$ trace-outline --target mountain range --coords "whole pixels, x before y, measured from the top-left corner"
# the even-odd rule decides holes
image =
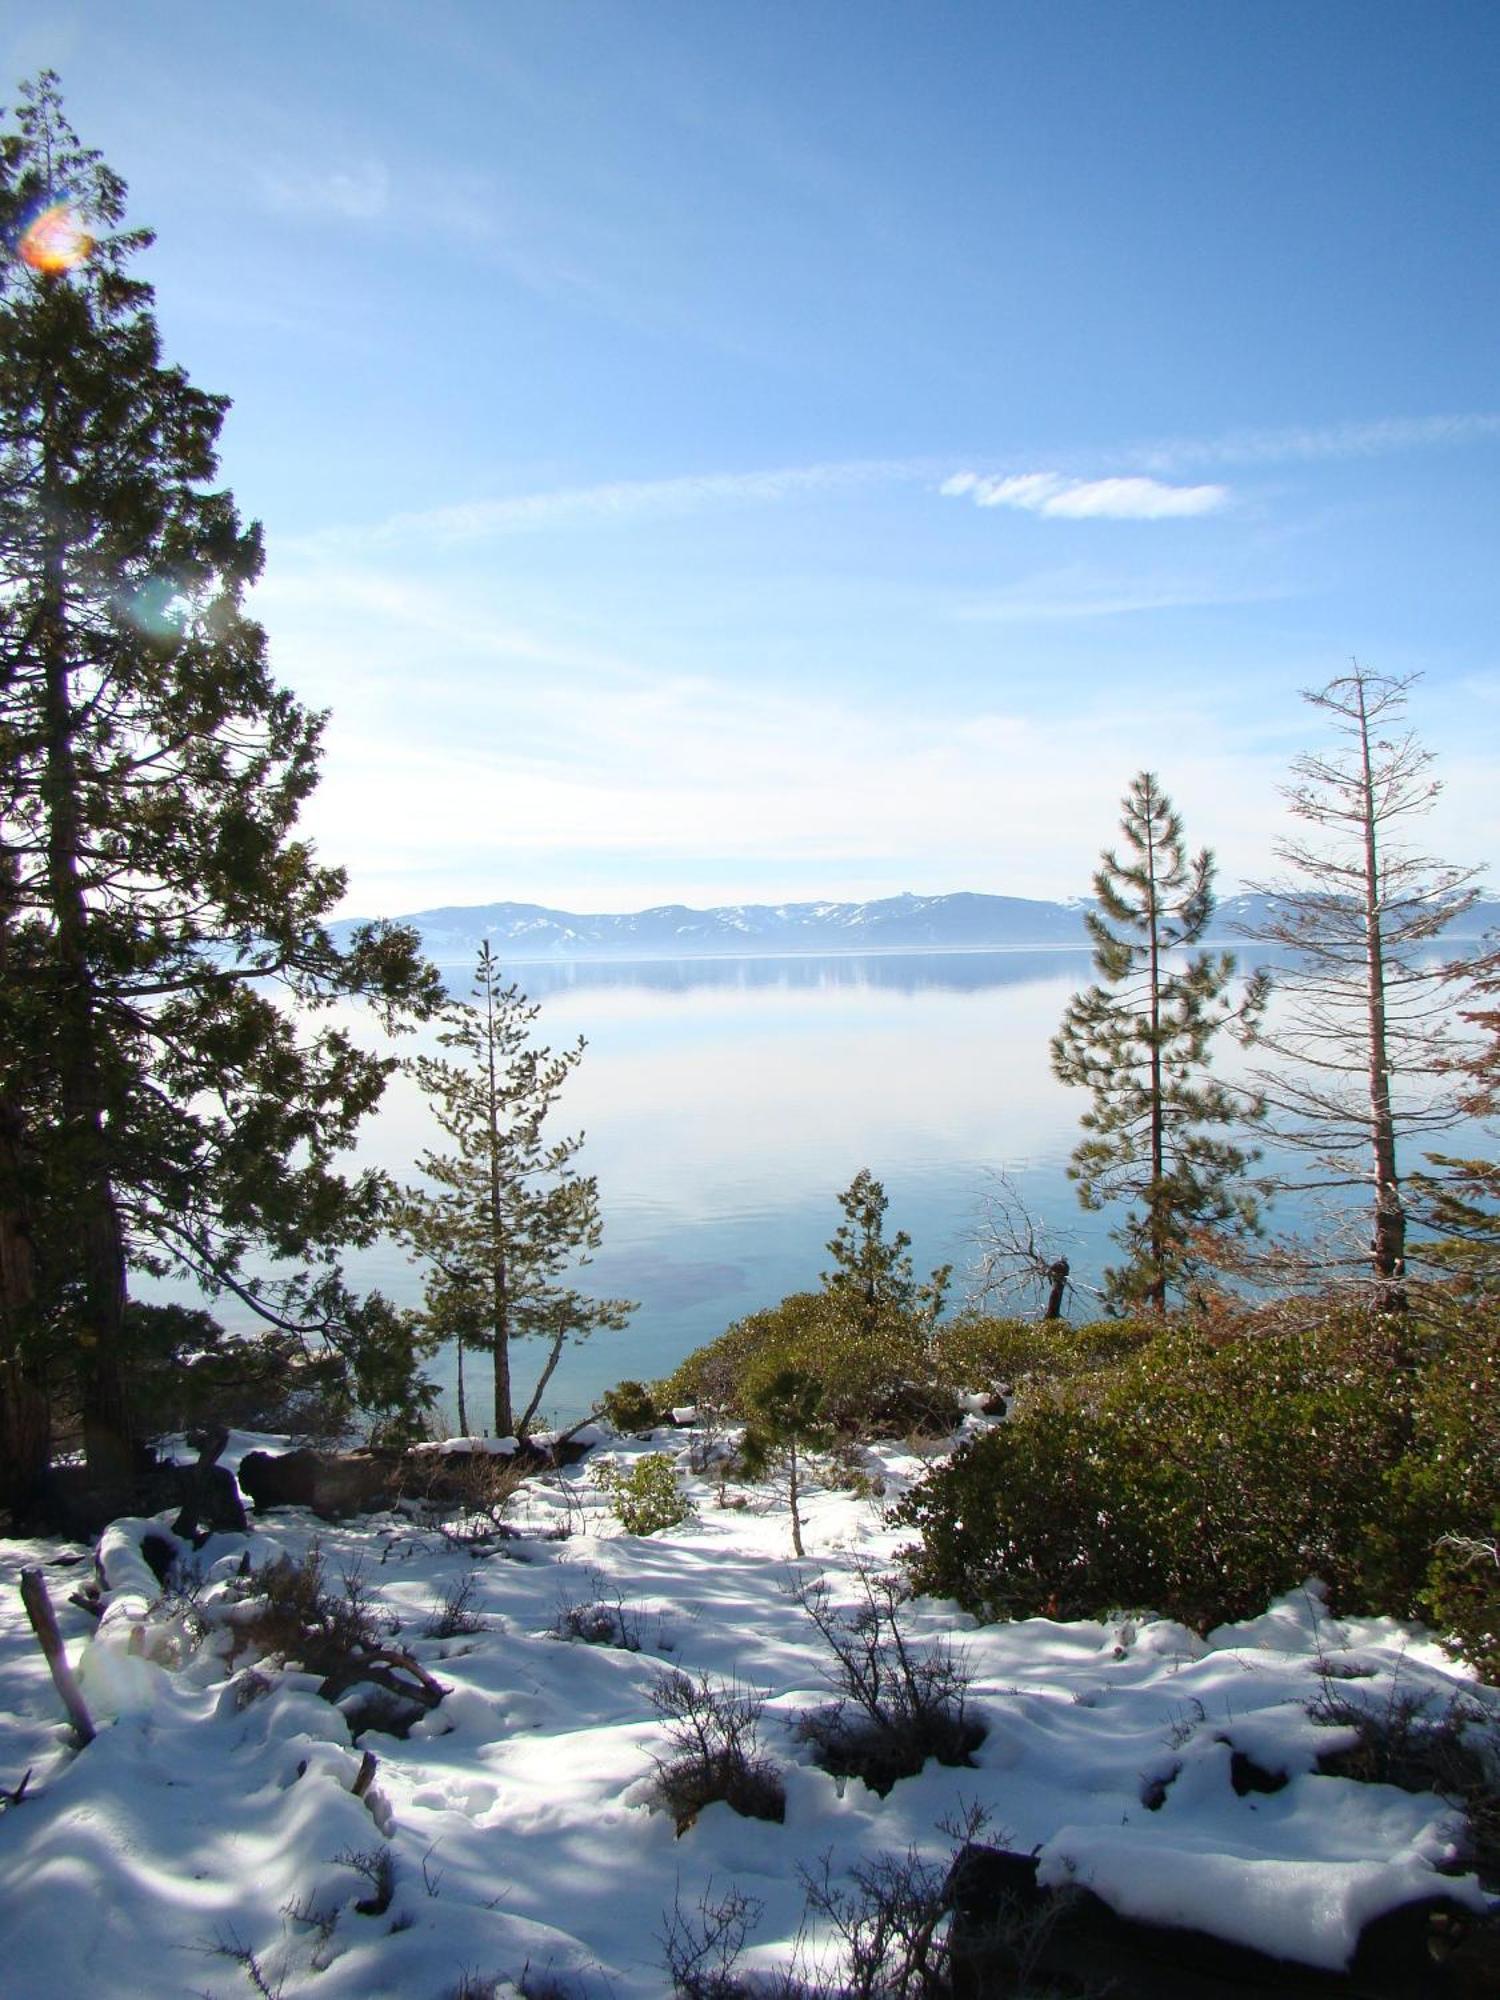
[[[581,914],[520,902],[438,908],[411,913],[398,920],[418,930],[426,955],[442,967],[469,964],[485,940],[504,964],[572,960],[632,960],[710,956],[772,956],[882,952],[1087,948],[1086,902],[1063,903],[959,891],[935,896],[909,894],[862,902],[826,901],[718,906],[702,910],[672,903],[628,914]],[[1254,930],[1265,917],[1269,898],[1244,893],[1221,902],[1212,927],[1212,938],[1233,944],[1242,925]],[[1472,938],[1500,924],[1500,903],[1481,903],[1462,926],[1462,935]],[[335,937],[345,941],[354,923],[333,925]]]

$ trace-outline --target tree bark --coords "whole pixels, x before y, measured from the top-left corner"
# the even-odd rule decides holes
[[[1403,1311],[1408,1302],[1404,1285],[1406,1217],[1400,1190],[1390,1087],[1385,972],[1374,785],[1364,687],[1358,686],[1358,721],[1362,779],[1364,891],[1367,968],[1368,1070],[1372,1149],[1375,1172],[1375,1209],[1371,1248],[1381,1310]]]
[[[1152,821],[1149,814],[1145,820],[1148,888],[1150,1011],[1150,1138],[1151,1184],[1148,1202],[1151,1256],[1154,1274],[1146,1299],[1157,1315],[1165,1315],[1167,1299],[1166,1253],[1166,1223],[1163,1215],[1164,1113],[1161,1049],[1161,974],[1156,852]]]
[[[1070,1266],[1067,1258],[1059,1258],[1047,1267],[1045,1274],[1049,1282],[1049,1291],[1044,1316],[1046,1321],[1055,1321],[1061,1318],[1062,1306],[1070,1273]]]
[[[66,520],[67,495],[55,477],[45,479],[53,528],[47,553],[39,632],[44,681],[45,766],[43,774],[50,901],[57,932],[58,983],[53,997],[64,1165],[70,1184],[80,1283],[76,1344],[85,1454],[91,1484],[104,1507],[128,1508],[134,1481],[131,1424],[123,1367],[126,1266],[122,1225],[110,1176],[97,1033],[95,986],[88,951],[88,911],[81,878],[82,815],[66,619],[66,590],[61,523]]]
[[[20,1153],[21,1120],[13,1104],[0,1093],[0,1506],[15,1515],[38,1495],[47,1471],[51,1444],[50,1405],[42,1375],[26,1344],[35,1295],[34,1253],[25,1213]]]

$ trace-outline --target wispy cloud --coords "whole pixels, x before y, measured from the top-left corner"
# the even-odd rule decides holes
[[[311,539],[321,545],[424,542],[456,545],[514,533],[687,516],[723,507],[777,504],[814,494],[846,491],[930,475],[930,466],[904,461],[849,461],[757,471],[698,474],[563,488],[396,515],[366,530],[332,530]]]
[[[367,159],[344,167],[311,169],[286,164],[261,168],[258,178],[262,197],[272,209],[311,221],[373,222],[382,218],[389,208],[391,184],[389,172],[379,160]]]
[[[1213,438],[1175,438],[1145,444],[1126,454],[1132,462],[1159,473],[1197,465],[1254,465],[1379,456],[1408,450],[1464,446],[1500,438],[1500,413],[1470,412],[1411,418],[1391,418],[1323,426],[1297,426],[1235,431]]]
[[[1053,519],[1146,521],[1195,518],[1223,511],[1234,502],[1230,487],[1220,483],[1174,483],[1161,475],[1196,464],[1264,465],[1460,445],[1500,437],[1500,415],[1472,413],[1417,419],[1389,419],[1330,427],[1236,432],[1218,438],[1182,439],[1094,450],[1092,459],[1140,469],[1098,474],[1026,470],[945,473],[934,458],[868,459],[571,485],[396,514],[369,526],[329,528],[298,543],[307,550],[344,550],[400,544],[459,547],[502,536],[657,521],[735,507],[774,506],[821,495],[852,494],[900,484],[937,484],[938,492],[987,508],[1007,508]],[[335,175],[320,198],[337,200]]]
[[[1009,588],[976,594],[958,600],[948,614],[959,623],[1006,624],[1048,623],[1273,601],[1292,594],[1287,588],[1239,586],[1201,577],[1120,578],[1065,571],[1029,578]]]
[[[982,508],[1005,507],[1053,518],[1139,520],[1191,517],[1221,510],[1230,500],[1229,490],[1221,485],[1174,486],[1146,476],[1115,476],[1089,480],[1072,478],[1053,472],[1034,472],[1002,476],[985,476],[967,470],[945,480],[939,489],[944,496],[968,498]]]

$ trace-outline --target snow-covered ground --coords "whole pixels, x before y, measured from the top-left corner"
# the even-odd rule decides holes
[[[1207,1638],[1148,1616],[1067,1625],[1038,1620],[977,1628],[951,1605],[920,1599],[910,1609],[918,1639],[958,1638],[972,1673],[971,1709],[988,1730],[972,1769],[929,1767],[882,1797],[816,1769],[797,1718],[829,1701],[829,1658],[792,1589],[822,1575],[837,1604],[858,1601],[860,1563],[890,1565],[903,1537],[883,1511],[922,1466],[893,1445],[869,1454],[886,1499],[822,1491],[805,1502],[807,1561],[792,1562],[787,1509],[766,1489],[724,1508],[712,1484],[685,1474],[696,1516],[648,1539],[623,1535],[585,1469],[529,1487],[513,1518],[535,1533],[477,1556],[400,1514],[331,1527],[295,1510],[264,1516],[247,1541],[253,1564],[320,1545],[331,1577],[358,1568],[377,1608],[401,1624],[397,1640],[451,1691],[407,1740],[366,1733],[358,1747],[310,1674],[276,1672],[256,1691],[211,1638],[164,1665],[131,1651],[130,1631],[152,1590],[129,1527],[113,1531],[108,1559],[114,1602],[101,1624],[66,1599],[91,1572],[87,1551],[46,1543],[0,1543],[0,1787],[32,1774],[26,1799],[0,1814],[0,1991],[19,2000],[280,1993],[287,2000],[451,2000],[468,1977],[626,2000],[669,1991],[660,1939],[675,1904],[688,1918],[735,1887],[758,1906],[744,1968],[787,1963],[805,1914],[800,1868],[833,1871],[910,1848],[941,1864],[954,1846],[939,1824],[983,1807],[988,1841],[1041,1855],[1043,1880],[1087,1882],[1120,1908],[1336,1968],[1373,1912],[1432,1891],[1484,1906],[1473,1878],[1437,1875],[1461,1839],[1455,1812],[1437,1798],[1315,1773],[1317,1753],[1339,1739],[1306,1713],[1327,1684],[1380,1707],[1398,1690],[1466,1691],[1494,1703],[1433,1643],[1384,1619],[1333,1617],[1312,1588]],[[785,1823],[745,1820],[716,1803],[680,1836],[652,1799],[654,1762],[669,1746],[649,1693],[672,1666],[763,1693],[760,1745],[786,1779]],[[23,1566],[42,1565],[100,1735],[76,1753],[14,1586]],[[616,1605],[640,1650],[558,1639],[570,1607]],[[467,1574],[483,1630],[446,1639],[417,1636],[440,1600]],[[200,1553],[209,1610],[246,1552],[246,1538],[218,1536]],[[1279,1792],[1237,1795],[1230,1779],[1235,1749],[1291,1779]],[[394,1857],[394,1895],[378,1915],[360,1912],[381,1847]],[[352,1792],[365,1748],[380,1760],[367,1797]],[[686,1462],[688,1439],[661,1433],[651,1446]],[[605,1454],[625,1461],[649,1447],[629,1441]]]

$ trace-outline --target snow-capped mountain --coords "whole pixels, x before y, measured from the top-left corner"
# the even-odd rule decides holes
[[[516,901],[413,912],[398,919],[419,931],[426,955],[442,966],[468,965],[486,940],[505,964],[545,961],[795,955],[897,951],[1086,948],[1084,917],[1088,905],[963,892],[929,896],[907,894],[866,902],[819,901],[692,908],[674,903],[625,914],[579,914]],[[1212,927],[1212,939],[1230,944],[1265,919],[1266,897],[1241,893],[1223,900]],[[1500,922],[1500,904],[1480,904],[1454,935],[1473,938]],[[335,935],[346,939],[353,923],[335,925]]]
[[[735,905],[698,910],[674,903],[627,914],[580,914],[514,902],[419,911],[399,919],[419,930],[426,954],[440,964],[468,963],[485,939],[505,962],[584,958],[632,959],[727,954],[770,955],[922,949],[964,950],[1018,946],[1082,946],[1086,941],[1080,908],[1022,898],[958,893],[926,897],[909,894],[868,902],[819,902]]]

